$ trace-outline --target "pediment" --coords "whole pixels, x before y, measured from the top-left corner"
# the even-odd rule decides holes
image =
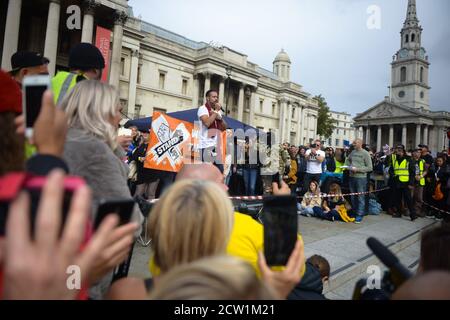
[[[400,106],[389,102],[382,102],[355,117],[355,120],[379,119],[390,118],[416,117],[419,115],[417,111],[404,106]]]

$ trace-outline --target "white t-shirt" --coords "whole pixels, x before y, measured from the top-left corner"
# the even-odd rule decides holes
[[[203,123],[200,118],[205,115],[209,117],[209,113],[207,107],[203,105],[199,107],[197,115],[198,116],[199,126],[199,136],[198,147],[199,149],[203,149],[211,147],[216,146],[217,137],[216,136],[212,138],[208,136],[208,127],[206,127]],[[212,128],[210,136],[214,134],[214,128],[213,130]]]
[[[310,174],[321,174],[322,172],[322,163],[317,160],[316,161],[316,156],[312,156],[311,158],[307,160],[307,170],[306,172]],[[325,157],[325,152],[321,150],[317,150],[319,151],[316,151],[316,155],[320,156]],[[306,157],[308,157],[311,153],[311,149],[310,149],[306,151],[305,156]]]

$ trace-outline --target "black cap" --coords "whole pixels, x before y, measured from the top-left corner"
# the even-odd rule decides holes
[[[12,68],[11,72],[15,72],[23,68],[40,66],[49,63],[49,60],[41,55],[40,53],[27,51],[17,51],[11,58],[11,64]]]
[[[417,146],[420,148],[426,148],[428,150],[429,149],[427,145],[426,145],[421,144]]]
[[[74,69],[88,70],[89,69],[105,69],[105,61],[103,56],[98,48],[93,45],[89,43],[80,43],[71,49],[69,59],[69,68]]]
[[[403,149],[405,152],[405,146],[401,144],[400,144],[396,146],[396,149]]]

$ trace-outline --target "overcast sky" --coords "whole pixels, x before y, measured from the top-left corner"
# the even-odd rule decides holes
[[[283,47],[292,60],[291,80],[302,85],[306,91],[314,95],[323,94],[332,110],[349,112],[354,115],[371,107],[382,100],[388,93],[392,57],[400,47],[400,31],[406,16],[408,0],[226,0],[222,1],[204,0],[130,0],[129,5],[133,7],[135,16],[141,16],[143,20],[162,27],[196,41],[213,42],[223,45],[248,55],[248,60],[272,71],[272,61]],[[418,17],[423,28],[422,43],[429,56],[430,65],[431,110],[450,110],[450,0],[417,0]],[[369,29],[366,24],[371,15],[366,12],[371,5],[377,5],[381,11],[381,29]]]

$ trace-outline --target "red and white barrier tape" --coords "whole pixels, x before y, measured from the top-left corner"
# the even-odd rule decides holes
[[[429,207],[432,208],[437,211],[445,214],[449,214],[450,216],[450,212],[440,209],[427,203],[423,201],[422,200],[422,204],[424,204]]]

